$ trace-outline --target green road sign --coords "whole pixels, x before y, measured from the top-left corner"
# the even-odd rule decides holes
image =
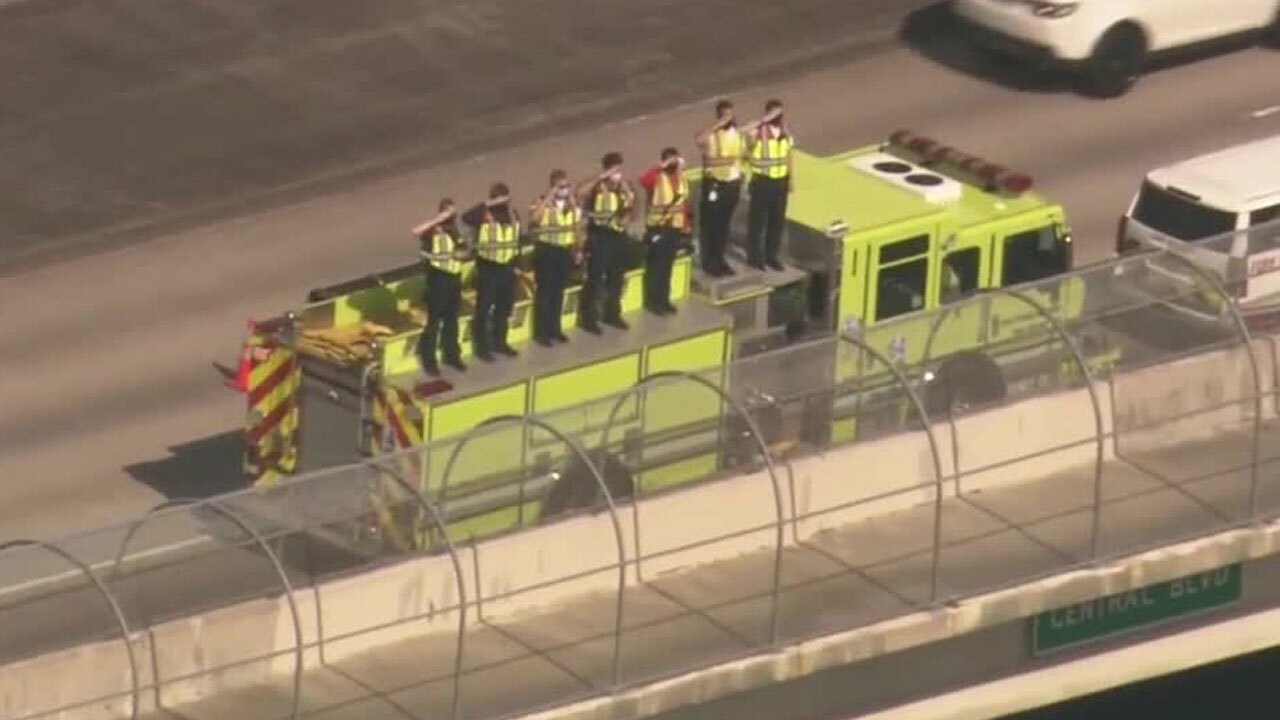
[[[1191,614],[1212,609],[1237,601],[1242,594],[1242,566],[1238,563],[1232,565],[1041,613],[1033,619],[1033,653],[1041,654],[1119,634]]]

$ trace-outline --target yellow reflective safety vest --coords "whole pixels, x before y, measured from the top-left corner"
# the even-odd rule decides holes
[[[433,229],[429,237],[423,239],[420,254],[423,261],[428,265],[442,271],[455,274],[461,272],[465,264],[464,253],[460,248],[460,243],[458,239],[443,228],[438,227]]]
[[[569,247],[576,242],[576,228],[582,217],[581,211],[573,202],[566,202],[562,208],[553,203],[547,206],[538,218],[535,218],[536,225],[534,230],[537,240],[554,246]]]
[[[486,218],[484,223],[478,227],[476,249],[478,257],[500,264],[509,264],[515,261],[519,254],[519,223],[513,215],[510,222],[500,222],[490,213]]]
[[[676,180],[672,180],[671,173],[664,171],[658,174],[649,205],[646,220],[648,226],[664,226],[684,229],[686,222],[686,214],[683,206],[688,201],[689,191],[688,183],[682,172],[676,174]]]
[[[774,137],[767,136],[765,128],[761,128],[758,133],[749,155],[749,164],[753,174],[775,179],[781,179],[787,177],[789,171],[788,163],[793,146],[793,140],[789,133]]]
[[[741,175],[741,160],[743,152],[743,144],[741,135],[736,128],[724,128],[713,133],[708,140],[708,152],[704,157],[704,163],[706,167],[706,175],[716,180],[730,182],[739,179]]]
[[[602,187],[594,195],[591,208],[587,215],[588,218],[593,225],[610,228],[619,232],[623,232],[627,229],[623,214],[624,206],[622,193],[617,190],[612,190]]]

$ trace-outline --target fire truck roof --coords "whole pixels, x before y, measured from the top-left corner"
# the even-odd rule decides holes
[[[988,191],[978,184],[946,170],[932,170],[887,152],[879,145],[827,157],[820,157],[797,151],[794,160],[798,189],[789,199],[788,219],[819,230],[837,222],[844,222],[854,233],[937,216],[944,219],[949,213],[956,226],[963,227],[990,222],[1047,206],[1047,200],[1031,192],[1008,194]]]

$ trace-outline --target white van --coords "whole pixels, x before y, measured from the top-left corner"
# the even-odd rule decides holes
[[[1077,72],[1094,94],[1105,97],[1121,96],[1133,86],[1149,56],[1264,30],[1274,42],[1280,34],[1280,0],[952,0],[952,9],[975,43],[999,54],[1050,66],[1062,66]]]
[[[1280,135],[1192,158],[1149,172],[1120,222],[1115,249],[1121,254],[1145,248],[1174,248],[1204,267],[1216,270],[1232,286],[1228,289],[1242,305],[1265,298],[1272,302],[1280,291]]]
[[[1117,242],[1117,252],[1137,246],[1159,244],[1162,236],[1184,241],[1196,241],[1280,219],[1280,135],[1196,157],[1149,172],[1126,212]]]

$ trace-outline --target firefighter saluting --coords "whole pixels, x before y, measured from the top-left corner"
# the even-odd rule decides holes
[[[742,181],[741,157],[743,150],[742,138],[737,128],[733,103],[725,98],[715,104],[716,121],[707,129],[697,135],[696,140],[703,153],[703,170],[700,205],[700,266],[704,273],[714,277],[730,276],[736,274],[724,258],[732,219],[740,198]]]
[[[580,303],[580,328],[595,335],[601,332],[597,321],[601,319],[605,324],[624,330],[629,326],[621,317],[621,296],[624,284],[627,246],[629,239],[625,231],[635,204],[634,192],[623,176],[623,156],[617,152],[609,152],[602,157],[602,173],[580,183],[577,192],[580,204],[585,209],[588,222],[586,253],[586,276]],[[603,312],[596,305],[603,305]]]
[[[521,223],[519,215],[510,205],[510,190],[504,183],[495,183],[490,190],[488,199],[476,204],[463,214],[462,220],[475,233],[476,271],[476,303],[471,328],[472,345],[475,357],[487,362],[492,361],[494,352],[514,358],[518,353],[509,344],[507,338],[510,318],[514,308],[517,280],[516,265],[521,253]]]
[[[533,261],[535,280],[533,332],[534,341],[543,346],[549,346],[556,342],[568,342],[568,338],[562,331],[561,324],[565,289],[574,264],[580,259],[582,213],[574,198],[565,170],[557,169],[550,173],[550,191],[533,204],[530,215],[531,229],[535,239]]]
[[[760,271],[768,268],[777,271],[784,270],[779,258],[789,194],[794,190],[792,155],[794,138],[783,118],[783,105],[780,100],[772,99],[766,103],[764,118],[743,129],[748,150],[748,161],[752,175],[749,186],[748,251],[748,263]]]
[[[458,229],[456,207],[450,198],[440,200],[437,216],[415,227],[412,232],[420,239],[420,253],[426,272],[425,302],[428,319],[419,340],[417,350],[422,368],[427,373],[434,376],[440,373],[437,357],[437,340],[440,341],[444,364],[463,372],[466,368],[460,357],[458,326],[463,273],[470,259],[470,251],[461,239]]]
[[[645,242],[647,247],[644,295],[644,305],[651,313],[662,316],[676,313],[676,307],[670,302],[672,269],[676,257],[689,232],[691,221],[689,201],[689,186],[683,172],[686,163],[675,147],[667,147],[660,153],[660,162],[645,172],[639,181],[647,192],[647,203]]]

